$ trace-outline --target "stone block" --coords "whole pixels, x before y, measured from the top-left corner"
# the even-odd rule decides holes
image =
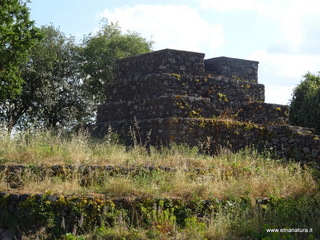
[[[224,57],[216,57],[218,58],[213,58],[205,60],[205,71],[217,75],[225,76],[226,77],[235,78],[252,82],[257,82],[258,80],[258,66],[259,62],[258,61],[254,61],[234,58]]]
[[[15,235],[13,229],[9,228],[7,229],[1,233],[2,237],[3,240],[11,240],[15,239]]]
[[[128,80],[138,76],[144,75],[152,73],[173,73],[177,74],[198,75],[203,75],[205,71],[204,70],[204,54],[195,52],[172,50],[174,49],[165,49],[163,50],[156,51],[149,53],[140,55],[127,58],[121,59],[117,61],[117,71],[116,75],[119,80],[124,79]]]

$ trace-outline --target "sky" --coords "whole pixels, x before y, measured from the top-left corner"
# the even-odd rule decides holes
[[[102,19],[106,18],[111,22],[117,22],[124,31],[134,31],[140,33],[143,38],[154,41],[153,51],[168,48],[205,53],[205,59],[222,56],[259,61],[259,71],[258,82],[265,85],[266,93],[266,103],[288,104],[292,96],[292,91],[302,80],[307,71],[317,75],[320,69],[320,0],[192,0],[82,0],[32,0],[28,5],[31,15],[31,19],[35,21],[37,26],[53,24],[67,35],[75,36],[80,41],[85,36],[98,30]]]

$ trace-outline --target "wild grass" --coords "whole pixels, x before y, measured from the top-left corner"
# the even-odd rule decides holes
[[[245,196],[249,196],[253,198],[274,196],[279,197],[292,197],[314,193],[317,189],[317,183],[313,178],[311,173],[306,170],[302,170],[297,164],[290,164],[286,167],[270,162],[251,162],[244,166],[236,162],[224,162],[222,165],[222,159],[217,159],[217,165],[209,172],[199,175],[191,172],[183,171],[167,172],[159,170],[148,173],[122,175],[122,174],[117,175],[105,173],[101,173],[91,178],[90,183],[83,186],[83,182],[84,176],[80,173],[73,173],[66,178],[62,176],[53,177],[49,176],[44,177],[26,172],[18,176],[19,180],[18,187],[9,188],[6,173],[0,173],[0,191],[8,191],[33,192],[37,193],[50,192],[54,194],[73,194],[78,195],[98,193],[112,198],[135,197],[176,198],[187,199],[191,199],[196,197],[205,199],[210,198],[217,198],[221,199],[233,197]]]
[[[196,148],[192,148],[182,145],[173,145],[158,149],[152,148],[148,150],[140,145],[129,148],[116,142],[104,141],[93,141],[87,134],[81,134],[64,137],[60,134],[55,135],[50,132],[38,132],[33,134],[18,135],[13,138],[2,137],[0,143],[1,150],[0,155],[1,162],[7,164],[22,164],[51,165],[56,164],[134,166],[144,166],[149,165],[174,167],[175,171],[167,172],[162,170],[134,172],[126,174],[111,174],[107,172],[93,173],[87,177],[91,180],[84,185],[84,177],[82,172],[75,171],[66,176],[37,175],[31,172],[16,173],[19,184],[15,184],[13,188],[8,184],[7,173],[0,172],[0,191],[43,192],[50,192],[54,194],[103,194],[112,198],[123,197],[146,197],[191,199],[195,197],[202,198],[225,198],[247,196],[254,198],[261,197],[293,197],[312,193],[318,190],[318,181],[313,177],[312,170],[302,166],[298,163],[280,161],[272,159],[267,154],[263,155],[253,150],[248,149],[235,153],[223,148],[218,156],[201,155]],[[198,174],[193,170],[198,169]]]
[[[12,138],[3,133],[0,139],[0,163],[29,164],[42,164],[46,165],[59,164],[65,164],[104,165],[114,165],[133,166],[145,164],[145,165],[183,167],[204,167],[207,162],[205,156],[198,154],[197,148],[190,148],[186,146],[179,146],[173,145],[169,148],[160,148],[156,149],[152,147],[148,150],[144,147],[139,145],[129,148],[123,144],[119,144],[117,140],[111,141],[108,136],[103,140],[92,139],[87,133],[72,134],[66,137],[61,133],[46,131],[37,131],[30,133],[23,133],[17,134]]]
[[[150,225],[139,224],[134,227],[129,225],[122,217],[118,217],[115,226],[101,225],[81,236],[69,233],[64,235],[64,239],[255,239],[269,236],[263,229],[262,223],[270,223],[270,228],[279,226],[283,224],[294,225],[290,219],[291,215],[300,219],[294,212],[300,212],[306,220],[310,216],[316,219],[319,214],[312,204],[312,200],[310,196],[314,196],[319,190],[319,175],[317,170],[292,162],[272,159],[268,153],[259,153],[251,148],[234,153],[227,149],[221,149],[220,154],[213,156],[200,154],[197,148],[173,144],[167,147],[148,148],[138,145],[130,147],[121,144],[114,138],[108,136],[103,140],[92,139],[88,134],[84,133],[65,135],[61,133],[46,131],[22,133],[10,137],[3,133],[0,137],[0,163],[8,165],[20,165],[31,166],[20,172],[0,171],[0,191],[16,193],[42,193],[64,195],[103,195],[107,198],[113,199],[126,198],[154,198],[159,199],[174,198],[193,201],[208,199],[239,199],[243,197],[251,200],[251,206],[244,208],[240,205],[233,205],[228,208],[222,206],[214,210],[211,216],[200,217],[194,216],[186,218],[183,227],[177,223],[175,216],[169,209],[160,209],[150,212]],[[62,172],[53,176],[49,171],[34,171],[33,167],[38,166],[49,167],[56,164],[67,165],[113,165],[120,170],[114,172],[99,170],[86,173],[76,170]],[[289,204],[285,203],[280,208],[258,216],[254,206],[256,199],[265,197],[276,199],[281,198],[293,200]],[[172,172],[161,168],[150,170],[144,166],[162,166],[171,167]],[[120,171],[131,167],[142,168],[137,171]],[[293,199],[306,198],[305,202],[297,203]],[[35,233],[39,236],[47,236],[45,232]],[[278,235],[273,238],[264,239],[279,239]],[[23,239],[34,239],[27,236]]]

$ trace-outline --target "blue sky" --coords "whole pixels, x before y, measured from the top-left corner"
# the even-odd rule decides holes
[[[183,0],[160,0],[117,0],[113,1],[109,0],[33,0],[28,5],[31,10],[31,17],[38,26],[45,25],[52,23],[67,35],[72,35],[80,40],[83,36],[96,31],[102,18],[107,18],[111,21],[118,22],[123,30],[136,31],[148,40],[152,39],[155,43],[154,50],[169,48],[202,52],[206,54],[206,58],[225,56],[259,61],[259,82],[266,86],[266,102],[273,103],[287,104],[291,96],[292,90],[301,80],[303,75],[309,71],[313,73],[320,71],[320,0]]]

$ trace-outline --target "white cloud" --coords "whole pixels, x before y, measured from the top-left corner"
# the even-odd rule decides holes
[[[284,104],[285,105],[289,104],[290,100],[292,97],[292,93],[295,86],[280,86],[266,85],[265,88],[266,97],[265,102],[268,103]]]
[[[259,67],[259,81],[266,86],[266,102],[287,104],[291,96],[293,88],[301,82],[302,76],[308,72],[317,73],[320,69],[320,24],[319,26],[320,18],[319,14],[320,10],[320,0],[226,0],[222,1],[202,0],[198,0],[202,8],[208,11],[231,11],[235,16],[240,12],[246,11],[250,13],[256,14],[257,19],[262,18],[267,19],[274,28],[269,34],[277,34],[273,36],[274,41],[260,49],[256,49],[254,53],[248,54],[250,59],[256,59],[260,62]]]
[[[320,56],[315,55],[295,54],[296,55],[286,54],[272,53],[262,50],[254,53],[250,55],[250,58],[255,59],[259,59],[260,63],[260,71],[272,72],[273,75],[279,78],[285,79],[288,78],[297,78],[298,83],[301,79],[301,77],[309,71],[315,73],[320,70],[319,68],[320,64]]]
[[[250,11],[256,13],[261,16],[269,18],[279,29],[278,41],[274,43],[271,43],[270,50],[273,51],[277,51],[289,53],[300,54],[307,50],[310,52],[312,51],[308,45],[314,46],[316,52],[320,45],[312,35],[318,34],[319,37],[320,27],[319,23],[320,19],[319,13],[320,11],[320,0],[303,0],[305,1],[297,0],[226,0],[222,1],[202,0],[197,0],[203,8],[208,10],[227,11]]]
[[[221,1],[203,0],[198,0],[202,8],[207,9],[214,9],[219,11],[238,10],[246,10],[255,11],[259,13],[266,13],[268,10],[268,5],[262,1],[252,0],[225,0]]]
[[[297,1],[291,0],[283,0],[281,1],[277,1],[273,3],[271,9],[273,10],[267,15],[277,22],[280,29],[281,35],[280,41],[273,46],[276,49],[283,49],[285,48],[288,53],[297,53],[301,52],[301,48],[306,42],[306,33],[304,27],[302,23],[304,17],[312,12],[312,7],[308,5],[314,0]]]
[[[319,68],[320,64],[320,56],[315,55],[297,54],[291,54],[271,53],[264,50],[253,53],[250,58],[259,60],[259,82],[265,85],[266,102],[274,103],[287,104],[289,99],[291,99],[292,90],[300,83],[303,77],[307,72],[316,73],[320,70]]]
[[[111,21],[117,21],[123,29],[134,31],[141,33],[143,37],[150,39],[151,36],[155,43],[155,50],[165,48],[173,48],[177,49],[203,52],[208,48],[212,51],[216,50],[225,43],[224,30],[221,24],[210,24],[201,18],[197,10],[185,5],[135,5],[137,6],[103,10],[101,16],[107,18]]]

